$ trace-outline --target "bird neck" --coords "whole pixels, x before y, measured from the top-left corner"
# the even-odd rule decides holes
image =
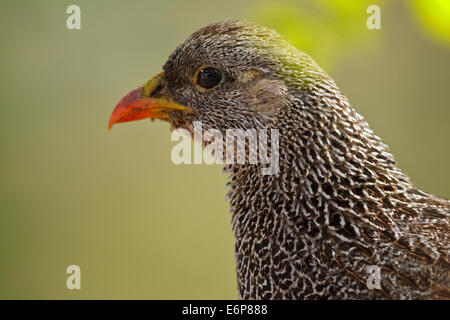
[[[280,131],[279,152],[279,173],[272,175],[261,175],[261,165],[241,164],[228,165],[224,170],[231,173],[228,196],[233,219],[233,228],[237,237],[247,234],[273,236],[277,234],[287,225],[298,224],[298,221],[329,220],[332,212],[345,212],[350,220],[362,220],[371,215],[380,201],[388,201],[389,196],[403,193],[412,187],[407,176],[398,168],[392,155],[388,152],[388,148],[372,131],[365,120],[350,106],[345,97],[331,85],[315,87],[316,95],[306,94],[296,96],[292,104],[279,118],[278,127]]]

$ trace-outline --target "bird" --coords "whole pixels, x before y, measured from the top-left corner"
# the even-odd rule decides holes
[[[213,129],[225,134],[227,130],[278,130],[278,171],[272,174],[262,174],[262,163],[225,163],[222,171],[229,176],[227,192],[235,241],[235,254],[238,298],[243,300],[358,299],[450,299],[449,255],[450,201],[429,194],[415,187],[406,173],[400,169],[388,147],[372,130],[365,119],[355,110],[330,76],[308,55],[292,45],[276,31],[248,21],[229,19],[209,24],[195,31],[171,53],[160,72],[119,101],[109,119],[109,128],[118,123],[147,119],[159,119],[169,123],[171,130],[183,129],[194,135],[194,121],[201,121],[204,130]]]

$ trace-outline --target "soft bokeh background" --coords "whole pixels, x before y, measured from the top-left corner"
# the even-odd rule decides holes
[[[390,146],[400,165],[418,186],[429,192],[449,198],[449,132],[450,17],[448,1],[240,1],[184,1],[112,1],[62,0],[22,1],[2,0],[0,6],[0,149],[0,298],[31,298],[216,299],[237,297],[230,215],[224,198],[226,177],[220,174],[220,167],[203,165],[175,166],[170,160],[171,143],[167,123],[142,121],[118,126],[107,132],[107,120],[115,104],[122,96],[157,72],[175,46],[197,28],[222,18],[245,18],[277,29],[301,49],[312,55],[333,77],[356,109],[367,118],[375,132]],[[66,290],[66,267],[71,264],[80,265],[82,273],[82,290]],[[66,25],[66,7],[74,3],[81,7],[82,30],[67,30]],[[382,29],[369,31],[366,26],[368,4],[380,4]]]

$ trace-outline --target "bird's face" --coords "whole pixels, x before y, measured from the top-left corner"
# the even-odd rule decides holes
[[[201,121],[204,129],[217,129],[223,132],[227,129],[267,129],[275,125],[280,112],[291,103],[290,85],[286,78],[297,69],[300,63],[289,61],[289,56],[298,57],[298,52],[292,53],[293,47],[289,46],[279,35],[268,29],[242,21],[224,21],[210,25],[199,30],[178,46],[168,59],[163,68],[163,72],[154,76],[142,86],[132,91],[119,102],[111,116],[109,126],[111,128],[116,123],[138,120],[147,118],[164,120],[170,122],[172,128],[184,128],[191,132],[193,121]],[[289,64],[295,68],[289,70]],[[296,70],[304,73],[306,70]]]

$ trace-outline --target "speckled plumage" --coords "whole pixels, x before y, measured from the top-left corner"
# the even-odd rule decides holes
[[[178,103],[189,106],[196,111],[193,116],[174,111],[169,117],[172,127],[192,129],[192,121],[202,121],[204,128],[224,131],[230,128],[280,129],[280,172],[276,175],[260,175],[260,165],[227,165],[224,169],[230,176],[228,195],[236,244],[235,248],[239,297],[245,299],[415,299],[450,298],[449,228],[450,202],[425,193],[414,187],[406,174],[398,168],[386,145],[372,131],[365,120],[355,111],[330,77],[308,56],[290,45],[276,33],[263,27],[240,21],[223,21],[205,27],[194,33],[174,51],[164,66],[164,84],[155,95],[168,95]],[[225,80],[215,89],[207,92],[197,89],[192,82],[193,75],[198,68],[205,65],[218,67],[225,73]],[[381,267],[381,289],[369,289],[366,284],[369,264]]]

